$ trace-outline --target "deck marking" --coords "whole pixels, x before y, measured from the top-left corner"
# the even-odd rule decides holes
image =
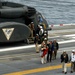
[[[62,35],[65,37],[71,37],[75,36],[75,34],[71,34],[67,35]]]
[[[64,49],[66,52],[69,52],[73,50],[74,48],[75,50],[75,47],[69,47],[70,50],[69,50],[65,48],[60,48],[62,49],[58,51],[58,53],[63,52]],[[28,53],[30,54],[24,55],[26,54],[22,55],[18,55],[15,57],[22,57],[32,55],[33,56],[38,54],[33,53],[35,54]],[[2,57],[0,57],[0,59],[11,59],[13,57],[9,56],[5,56],[4,58]]]
[[[24,46],[14,47],[1,49],[0,52],[9,51],[13,51],[22,49],[33,48],[35,47],[34,43],[33,45]],[[66,40],[68,41],[63,41],[57,42],[60,44],[68,43],[75,42],[75,40]],[[41,46],[40,44],[39,46]]]
[[[62,65],[54,65],[56,66],[51,66],[47,67],[39,68],[28,70],[16,72],[11,73],[7,74],[2,74],[5,75],[23,75],[35,73],[47,71],[52,70],[61,69],[62,67]],[[72,65],[69,63],[68,62],[67,67],[70,67]]]

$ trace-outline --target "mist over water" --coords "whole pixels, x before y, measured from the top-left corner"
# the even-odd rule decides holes
[[[23,4],[30,6],[35,7],[37,11],[41,12],[42,14],[46,19],[49,25],[50,24],[62,24],[75,23],[75,0],[6,0],[4,1],[9,1]]]

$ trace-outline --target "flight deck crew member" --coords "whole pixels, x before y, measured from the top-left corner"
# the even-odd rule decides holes
[[[33,37],[34,33],[33,35],[34,29],[34,23],[32,21],[29,25],[29,27],[31,31],[31,38],[33,38]]]
[[[40,26],[39,36],[40,40],[41,43],[43,40],[43,36],[44,30],[42,26]]]
[[[48,37],[48,30],[47,32],[45,29],[44,34],[46,34],[47,39]]]
[[[34,40],[35,45],[36,53],[39,53],[39,35],[37,33]]]
[[[37,25],[36,34],[40,35],[39,34],[40,28],[40,25]]]
[[[42,49],[44,47],[45,41],[42,41],[41,46]]]
[[[38,16],[38,21],[39,23],[43,23],[43,19],[41,15]]]
[[[61,58],[62,67],[63,71],[62,72],[66,74],[67,74],[67,67],[68,57],[68,53],[67,55],[66,51],[62,51],[64,52],[62,53],[60,58]]]
[[[53,42],[54,49],[53,60],[55,58],[56,59],[58,48],[59,50],[59,45],[57,41],[55,39]]]
[[[71,72],[72,74],[75,70],[75,50],[72,50],[71,57]]]

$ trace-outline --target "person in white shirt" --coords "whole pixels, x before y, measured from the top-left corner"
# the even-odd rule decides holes
[[[72,74],[75,70],[75,50],[72,50],[71,57],[71,72]]]

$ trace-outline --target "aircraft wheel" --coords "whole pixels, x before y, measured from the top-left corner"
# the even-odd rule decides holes
[[[25,39],[24,42],[25,43],[29,44],[29,40],[27,39]]]

